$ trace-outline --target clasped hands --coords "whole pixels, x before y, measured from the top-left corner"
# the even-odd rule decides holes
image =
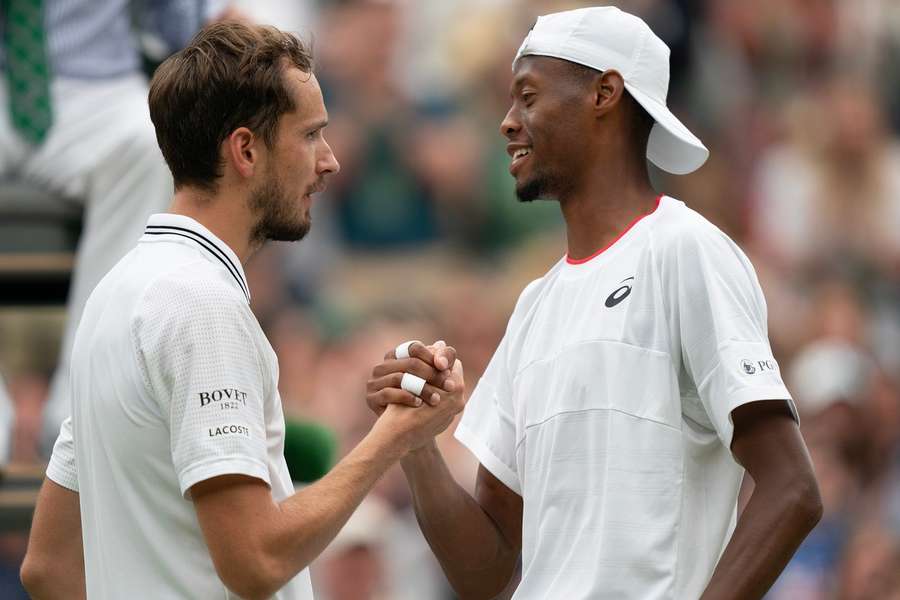
[[[456,350],[441,340],[427,346],[417,340],[402,344],[386,353],[383,362],[374,367],[371,377],[367,384],[367,404],[379,417],[379,422],[386,417],[407,437],[409,450],[417,449],[445,430],[465,405],[464,392],[465,385],[462,363],[457,359]]]

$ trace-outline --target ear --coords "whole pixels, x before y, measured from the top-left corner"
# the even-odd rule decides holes
[[[243,178],[251,178],[259,167],[262,154],[261,148],[263,141],[247,127],[239,127],[228,136],[223,143],[223,154],[226,164],[230,163],[238,175]]]
[[[607,114],[616,107],[619,103],[625,90],[624,85],[624,80],[620,73],[614,69],[610,69],[603,72],[594,82],[594,107],[595,113],[598,117]]]

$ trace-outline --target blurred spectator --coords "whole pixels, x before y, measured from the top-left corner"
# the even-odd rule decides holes
[[[317,598],[325,600],[386,600],[391,597],[388,593],[388,583],[384,560],[386,552],[385,541],[393,520],[391,509],[376,496],[370,495],[360,505],[337,536],[314,565]]]
[[[846,557],[840,572],[841,577],[836,596],[839,600],[866,600],[895,599],[900,596],[900,544],[896,535],[886,530],[877,522],[865,522],[853,536],[846,550]]]
[[[75,330],[85,302],[96,283],[135,242],[149,214],[165,209],[172,192],[171,179],[158,148],[146,104],[147,82],[141,70],[141,57],[132,26],[133,16],[172,51],[183,45],[206,20],[225,13],[225,1],[178,0],[132,4],[126,0],[115,0],[99,4],[86,0],[7,1],[3,5],[8,12],[0,22],[0,61],[6,76],[0,86],[0,104],[11,109],[0,111],[0,177],[18,177],[85,205],[84,227],[78,250],[69,301],[69,318],[45,416],[43,451],[48,452],[69,409],[67,364]]]
[[[336,154],[340,156],[344,167],[330,188],[336,207],[341,236],[352,246],[363,248],[382,248],[432,240],[438,235],[434,202],[412,165],[412,138],[415,109],[396,83],[393,71],[395,54],[400,34],[402,4],[395,2],[381,2],[370,0],[354,0],[334,4],[325,10],[322,22],[322,43],[318,48],[319,74],[330,115],[329,138]]]
[[[900,155],[900,5],[893,0],[764,0],[754,3],[675,0],[624,0],[611,3],[642,15],[671,46],[673,67],[685,85],[669,96],[712,149],[710,161],[695,174],[674,180],[653,173],[660,190],[681,198],[728,232],[751,254],[767,297],[772,344],[796,399],[825,502],[825,515],[769,595],[776,599],[900,598],[898,543],[900,539]],[[590,3],[574,1],[463,0],[453,3],[386,0],[238,0],[253,15],[304,35],[314,33],[317,64],[331,118],[327,134],[344,170],[313,210],[313,234],[301,246],[269,248],[249,265],[254,307],[280,357],[280,388],[286,415],[326,423],[338,433],[342,454],[373,419],[364,404],[365,380],[386,349],[405,339],[444,340],[458,348],[471,390],[498,342],[519,290],[565,253],[558,205],[544,201],[522,206],[516,201],[499,123],[509,106],[510,64],[519,40],[538,14]],[[397,471],[383,479],[367,515],[355,516],[327,559],[316,565],[318,592],[327,598],[390,598],[394,600],[443,600],[449,593],[410,511],[408,489]],[[448,434],[438,439],[453,473],[473,473],[473,458]],[[39,182],[82,195],[103,182],[61,171]],[[15,376],[16,401],[30,406],[42,388],[28,374]],[[109,169],[121,168],[121,159],[102,147],[71,153]],[[202,18],[195,12],[180,21],[180,35],[163,34],[173,48]],[[55,83],[57,95],[64,85],[98,95],[104,84]],[[71,46],[69,62],[89,62],[84,49]],[[106,36],[85,36],[78,44],[106,44]],[[15,142],[0,149],[1,160],[23,145]],[[116,218],[144,221],[123,208]],[[165,5],[200,7],[199,3],[172,0]],[[144,90],[138,108],[128,114],[144,115]],[[29,445],[26,426],[16,447]],[[88,14],[56,10],[68,19]],[[46,6],[75,4],[45,0]]]
[[[840,263],[873,263],[880,268],[895,272],[900,262],[900,147],[889,135],[871,88],[866,81],[839,75],[797,99],[788,114],[787,140],[767,152],[760,161],[756,202],[751,211],[753,232],[772,258],[790,268],[836,261]]]

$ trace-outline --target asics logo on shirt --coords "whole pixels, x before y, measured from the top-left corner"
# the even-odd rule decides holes
[[[633,276],[621,281],[622,285],[611,293],[605,301],[605,306],[609,308],[613,308],[621,302],[631,293],[632,287],[631,283],[625,284],[625,282],[633,281],[634,277]]]

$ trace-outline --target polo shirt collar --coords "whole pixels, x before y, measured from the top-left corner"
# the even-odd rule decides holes
[[[197,221],[187,216],[168,213],[151,214],[143,234],[153,239],[177,238],[190,241],[195,244],[212,260],[219,262],[228,271],[235,283],[239,287],[249,303],[250,299],[250,293],[245,274],[240,261],[237,256],[229,246]]]

